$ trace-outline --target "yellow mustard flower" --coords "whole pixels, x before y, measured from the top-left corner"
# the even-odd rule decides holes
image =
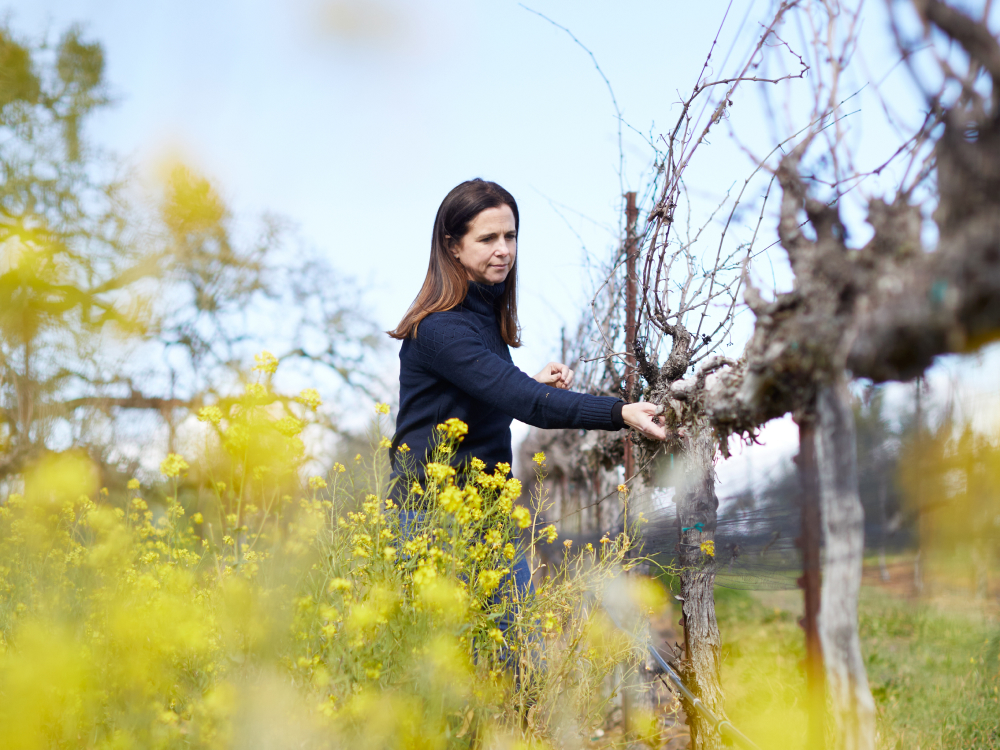
[[[448,478],[453,477],[456,473],[454,468],[446,464],[442,464],[433,462],[429,462],[425,468],[427,476],[439,484],[444,483]]]
[[[470,461],[470,469],[474,472],[481,472],[485,468],[485,464],[480,458],[473,457]]]
[[[572,544],[572,540],[571,539],[568,539],[564,540],[563,545],[567,550],[571,548]]]
[[[388,415],[390,411],[389,405],[385,403],[376,403],[375,408],[376,413],[384,415]]]
[[[630,489],[624,484],[618,484],[617,490],[620,495],[627,495]]]
[[[421,496],[425,493],[424,492],[421,486],[418,481],[414,481],[411,486],[411,493],[416,495]]]
[[[193,514],[191,519],[193,523],[198,524],[203,523],[203,515],[199,512],[194,514]]]
[[[484,594],[488,595],[494,591],[499,585],[502,579],[509,571],[505,568],[499,569],[482,571],[479,575],[478,582],[480,588]]]
[[[442,508],[449,513],[454,514],[460,510],[463,506],[463,494],[455,485],[450,485],[439,493],[438,500]]]
[[[517,499],[522,494],[522,485],[519,479],[515,478],[511,478],[504,483],[501,495],[506,498]]]
[[[503,553],[505,557],[509,560],[513,560],[516,554],[516,549],[512,543],[506,543],[503,549]]]
[[[714,541],[708,540],[700,544],[700,550],[707,555],[711,557],[715,557],[715,548]]]
[[[342,591],[348,591],[353,587],[350,581],[341,577],[336,577],[331,579],[328,585],[328,590],[331,592]]]
[[[409,452],[410,450],[409,446],[407,444],[403,443],[398,447],[398,451],[405,454]]]
[[[387,449],[391,447],[391,440],[387,437],[382,437],[379,442],[379,448]]]
[[[223,418],[223,413],[218,406],[207,406],[202,408],[198,411],[197,420],[210,423],[217,426]]]
[[[267,393],[266,387],[258,383],[250,383],[245,386],[245,393],[247,397],[253,400],[262,400],[266,397]]]
[[[442,424],[437,425],[437,429],[445,434],[448,439],[457,440],[463,439],[468,432],[468,427],[466,423],[459,419],[454,417],[447,420]]]
[[[557,530],[555,526],[550,524],[541,531],[541,535],[545,536],[547,542],[551,544],[555,541],[558,536]]]
[[[522,529],[527,528],[531,522],[530,512],[522,506],[516,506],[511,512],[511,517],[518,527]]]
[[[503,462],[496,464],[495,472],[499,477],[505,477],[509,474],[511,469],[510,464]]]
[[[296,401],[303,404],[314,411],[323,403],[317,390],[312,388],[302,389],[299,395],[295,399]]]
[[[259,354],[253,355],[256,363],[252,370],[273,374],[277,370],[279,362],[277,358],[268,351],[264,350]]]
[[[536,464],[540,466],[545,463],[546,457],[544,452],[538,452],[533,455],[532,461]]]
[[[284,417],[273,424],[279,432],[287,437],[293,437],[301,433],[304,427],[303,422],[293,417]]]
[[[141,485],[138,479],[133,478],[128,481],[127,486],[128,490],[135,490],[139,489]]]
[[[488,634],[489,638],[499,645],[504,645],[504,639],[503,634],[501,630],[497,628],[492,628],[488,630]]]
[[[189,469],[189,464],[180,455],[173,453],[169,453],[160,466],[160,470],[163,475],[167,477],[178,477],[180,473]]]
[[[316,490],[326,488],[327,484],[325,480],[321,477],[317,476],[313,476],[308,480],[308,484],[310,488]]]

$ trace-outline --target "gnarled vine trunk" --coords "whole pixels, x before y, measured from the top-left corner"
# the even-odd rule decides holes
[[[715,575],[714,558],[702,550],[701,544],[714,540],[718,505],[713,462],[716,446],[713,434],[709,428],[699,425],[684,441],[684,481],[677,502],[680,547],[678,557],[681,567],[681,594],[685,642],[684,679],[686,684],[705,705],[721,718],[724,714],[720,674],[721,639],[717,623],[713,594]],[[697,750],[715,750],[724,746],[716,729],[689,706],[685,706],[691,738],[691,747]]]

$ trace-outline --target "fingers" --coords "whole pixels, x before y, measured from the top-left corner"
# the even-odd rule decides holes
[[[648,438],[664,441],[667,437],[665,427],[657,416],[662,411],[657,405],[647,402],[637,402],[639,403],[628,404],[623,408],[622,415],[625,422]]]
[[[544,369],[545,379],[541,381],[547,384],[560,389],[569,389],[572,384],[575,373],[564,364],[555,362],[550,362]]]
[[[654,422],[652,418],[648,418],[644,423],[642,431],[648,437],[661,441],[666,440],[666,432],[664,426]]]

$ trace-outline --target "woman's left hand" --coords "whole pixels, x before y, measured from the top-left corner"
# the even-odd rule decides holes
[[[568,389],[572,384],[574,373],[567,365],[561,363],[551,362],[546,367],[533,378],[540,383],[562,389]]]

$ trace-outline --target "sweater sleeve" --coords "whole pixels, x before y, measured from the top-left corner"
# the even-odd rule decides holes
[[[515,366],[487,348],[471,328],[446,341],[439,341],[441,345],[430,347],[425,360],[432,371],[471,396],[527,424],[546,429],[571,428],[618,430],[624,426],[621,411],[623,401],[610,397],[596,396],[559,389],[539,383]]]

